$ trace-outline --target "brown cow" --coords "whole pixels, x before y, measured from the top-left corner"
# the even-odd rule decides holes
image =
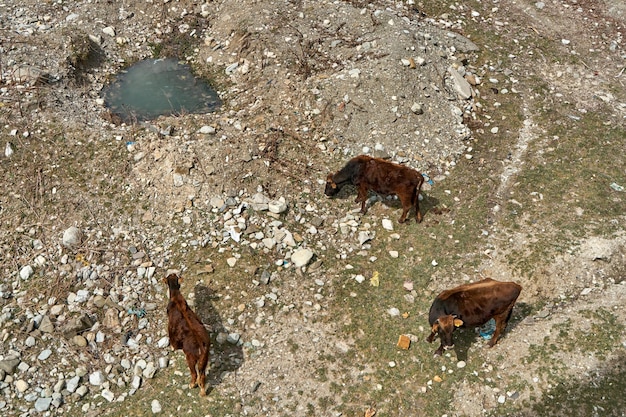
[[[424,179],[421,173],[408,167],[390,162],[386,160],[365,155],[361,155],[351,159],[341,170],[334,174],[329,174],[326,182],[325,193],[328,197],[336,195],[344,185],[351,184],[357,187],[358,193],[355,203],[361,202],[361,213],[365,215],[368,191],[371,190],[382,195],[397,195],[402,203],[403,211],[398,223],[404,222],[410,209],[414,206],[416,222],[421,222],[422,218],[419,208],[419,195]]]
[[[210,343],[209,334],[198,316],[188,305],[186,301],[180,292],[180,288],[179,277],[175,274],[170,274],[164,279],[168,283],[170,299],[167,307],[168,319],[168,333],[172,350],[182,349],[186,357],[186,360],[191,373],[191,381],[188,387],[193,388],[199,385],[200,389],[200,396],[206,396],[205,377],[205,373],[209,359],[209,353]]]
[[[495,332],[488,344],[492,348],[497,342],[499,337],[506,327],[511,315],[512,309],[522,289],[516,282],[501,282],[488,278],[474,283],[462,285],[452,289],[441,292],[434,301],[429,312],[429,323],[431,327],[431,333],[426,340],[431,344],[437,334],[441,338],[441,344],[434,355],[441,355],[444,349],[450,349],[454,346],[452,336],[454,329],[461,326],[474,327],[482,325],[494,317],[496,324]]]

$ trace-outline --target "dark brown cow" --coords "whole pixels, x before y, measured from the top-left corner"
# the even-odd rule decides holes
[[[366,203],[369,189],[381,195],[397,195],[402,203],[403,211],[398,223],[404,222],[410,209],[414,206],[416,222],[421,222],[422,218],[419,208],[419,195],[424,179],[421,173],[408,167],[390,162],[386,160],[365,155],[361,155],[351,159],[341,170],[334,174],[329,174],[326,182],[325,193],[328,197],[336,195],[344,185],[351,184],[357,187],[358,193],[355,202],[361,202],[361,213],[366,214]]]
[[[205,373],[209,359],[210,338],[207,331],[200,319],[193,310],[191,310],[186,301],[180,292],[180,288],[179,277],[175,274],[170,274],[165,279],[168,285],[170,297],[167,308],[168,318],[168,333],[171,347],[175,350],[182,349],[186,357],[186,360],[191,373],[191,381],[188,387],[193,388],[199,385],[200,389],[200,396],[206,396]]]
[[[444,349],[449,349],[454,346],[452,336],[454,329],[461,326],[474,327],[482,325],[494,317],[496,324],[495,331],[488,344],[490,348],[497,343],[499,337],[506,327],[514,305],[522,289],[516,282],[501,282],[488,278],[477,282],[460,286],[440,293],[433,302],[429,314],[429,323],[431,327],[431,333],[426,340],[431,344],[437,334],[441,338],[441,344],[434,355],[441,355]]]

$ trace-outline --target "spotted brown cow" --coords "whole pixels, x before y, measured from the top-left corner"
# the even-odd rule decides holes
[[[416,222],[421,222],[422,218],[419,207],[419,195],[424,179],[421,173],[408,167],[390,162],[386,160],[365,155],[361,155],[350,159],[343,168],[334,174],[328,174],[326,182],[325,193],[328,197],[336,195],[344,185],[351,184],[357,187],[358,193],[355,203],[361,202],[361,213],[365,215],[368,191],[371,190],[382,195],[397,195],[401,202],[403,211],[398,223],[404,222],[410,209],[414,206]]]
[[[182,349],[186,357],[186,360],[191,373],[191,381],[188,387],[193,388],[199,384],[200,390],[200,396],[206,396],[205,375],[206,370],[209,360],[209,354],[210,342],[209,335],[201,320],[197,315],[188,305],[186,301],[180,292],[180,286],[178,274],[170,274],[164,279],[168,283],[170,299],[167,307],[168,319],[168,333],[171,347],[175,350]]]
[[[429,312],[429,323],[431,327],[431,333],[427,339],[430,344],[438,334],[441,340],[441,344],[434,355],[441,355],[444,349],[450,349],[454,346],[452,336],[454,329],[461,326],[474,327],[482,325],[494,317],[496,324],[496,329],[488,345],[492,348],[497,342],[499,337],[505,328],[511,315],[512,309],[522,289],[516,282],[501,282],[488,278],[477,282],[463,285],[441,292],[434,301]]]

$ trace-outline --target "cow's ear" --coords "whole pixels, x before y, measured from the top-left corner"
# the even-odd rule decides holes
[[[455,318],[454,321],[454,326],[456,327],[460,327],[464,324],[462,320],[458,319]]]

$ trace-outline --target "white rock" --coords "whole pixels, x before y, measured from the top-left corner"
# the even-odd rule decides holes
[[[311,250],[307,248],[303,248],[296,251],[291,255],[291,261],[295,267],[301,267],[307,265],[312,258],[314,254]]]
[[[169,337],[165,336],[160,339],[159,340],[157,343],[157,347],[162,348],[169,346]]]
[[[33,268],[29,265],[27,265],[20,269],[19,274],[21,279],[23,280],[27,280],[33,276],[34,272]]]
[[[80,377],[77,375],[70,379],[66,382],[66,389],[71,393],[75,392],[80,382]]]
[[[212,126],[205,125],[200,128],[199,133],[206,134],[212,134],[216,133],[216,129]]]
[[[116,36],[116,32],[114,28],[112,26],[108,26],[102,29],[102,31],[103,33],[112,37],[114,37]]]
[[[278,214],[282,213],[287,210],[287,205],[285,200],[282,196],[279,200],[273,200],[268,203],[268,210],[273,213]]]
[[[449,67],[448,70],[454,82],[454,87],[460,97],[464,99],[468,99],[471,97],[472,93],[470,84],[467,81],[457,70],[452,67]]]
[[[10,142],[7,142],[5,148],[5,156],[8,158],[12,156],[14,152],[12,145]]]
[[[100,371],[95,371],[89,375],[89,381],[91,385],[98,386],[102,385],[106,380],[106,378],[104,374]]]
[[[107,389],[105,389],[101,392],[101,396],[107,400],[107,401],[112,402],[114,399],[115,398],[113,392]]]
[[[237,261],[238,260],[234,257],[231,257],[227,259],[227,263],[230,267],[234,267]]]
[[[400,312],[398,308],[393,307],[389,309],[388,312],[392,317],[399,316],[400,314]]]
[[[160,404],[158,400],[154,399],[151,403],[151,409],[154,414],[161,412],[162,409]]]
[[[393,258],[398,258],[399,254],[398,251],[392,250],[390,252],[389,250],[389,255]]]
[[[139,389],[141,386],[142,380],[141,376],[135,375],[132,380],[131,385],[135,390]]]
[[[383,219],[382,221],[382,225],[384,229],[392,231],[393,229],[393,222],[389,219]]]
[[[466,362],[461,360],[457,362],[457,368],[461,368],[460,369],[465,367],[466,366]]]
[[[359,274],[355,276],[355,280],[359,283],[361,283],[365,281],[365,277],[364,276]]]
[[[81,241],[81,235],[80,231],[77,227],[73,226],[64,231],[62,240],[62,244],[67,247],[71,247],[79,245]]]
[[[373,237],[372,233],[369,231],[360,231],[358,235],[358,240],[360,245],[362,245],[371,240]]]

